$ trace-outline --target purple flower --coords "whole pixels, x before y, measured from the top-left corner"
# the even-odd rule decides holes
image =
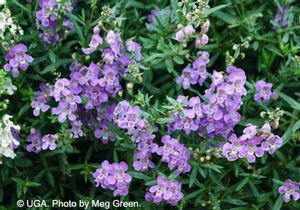
[[[50,107],[47,103],[48,103],[50,91],[49,88],[46,87],[44,83],[41,83],[39,86],[39,87],[41,91],[37,91],[35,94],[35,98],[33,102],[31,103],[31,107],[34,108],[33,113],[34,116],[38,116],[40,115],[40,111],[44,112],[48,111]]]
[[[205,34],[204,33],[201,37],[196,39],[195,44],[196,47],[199,48],[202,46],[206,45],[208,43],[209,39],[207,35]]]
[[[128,194],[128,186],[132,179],[132,177],[127,173],[128,167],[127,163],[123,162],[110,164],[107,160],[106,160],[101,163],[101,168],[97,169],[93,174],[94,179],[97,187],[100,186],[104,189],[107,189],[114,190],[113,195],[116,196],[124,196]]]
[[[138,60],[140,60],[142,57],[140,50],[141,52],[141,45],[138,43],[131,40],[128,40],[126,43],[126,48],[128,52],[133,53],[135,58]]]
[[[153,143],[155,136],[156,135],[150,134],[145,134],[142,138],[137,147],[137,151],[136,151],[134,156],[135,158],[135,160],[133,164],[133,168],[137,171],[146,171],[150,168],[154,168],[154,164],[151,160],[153,152],[154,153],[157,151],[158,145],[154,143]]]
[[[76,120],[72,122],[71,123],[71,127],[72,125],[71,131],[72,133],[74,138],[79,138],[83,136],[82,123],[80,120]]]
[[[45,150],[49,148],[50,150],[54,150],[57,146],[56,142],[57,138],[57,136],[53,134],[48,134],[44,136],[43,137],[41,140],[41,146],[43,150]]]
[[[26,146],[26,150],[29,152],[33,152],[38,153],[42,150],[41,141],[41,135],[40,131],[32,128],[30,131],[30,133],[27,138],[27,141],[31,143]]]
[[[28,50],[26,45],[22,44],[17,44],[10,48],[8,52],[5,57],[5,59],[8,63],[7,62],[4,66],[5,71],[11,72],[12,76],[14,77],[18,77],[19,75],[19,70],[25,71],[27,70],[29,65],[33,60],[33,59],[30,55],[26,54]]]
[[[49,44],[54,45],[60,38],[64,33],[64,31],[73,29],[73,25],[71,21],[69,19],[69,14],[73,9],[72,5],[70,2],[66,2],[62,3],[59,5],[53,0],[39,0],[39,9],[36,13],[36,21],[38,29],[42,31],[39,36],[43,41]],[[57,24],[61,24],[60,26]]]
[[[182,72],[182,75],[176,79],[176,83],[178,84],[182,84],[184,89],[189,89],[191,84],[194,85],[197,83],[199,76],[198,72],[193,69],[192,67],[188,66],[184,68]]]
[[[86,54],[92,54],[95,50],[96,52],[97,47],[103,43],[103,40],[101,36],[100,35],[100,29],[97,25],[96,27],[94,27],[93,31],[94,33],[89,44],[89,47],[87,48],[83,48],[82,51]]]
[[[181,185],[182,184],[177,181],[170,181],[167,179],[160,176],[158,176],[157,179],[157,185],[152,186],[149,188],[149,192],[146,193],[145,196],[146,201],[152,201],[157,205],[161,203],[161,202],[165,202],[170,204],[174,206],[182,199],[184,195],[181,191]]]
[[[292,198],[295,202],[296,201],[300,198],[300,193],[296,191],[299,191],[299,184],[296,182],[289,180],[291,179],[286,179],[284,183],[284,186],[279,187],[278,191],[279,191],[280,194],[283,194],[284,202],[289,202],[292,196]]]
[[[285,7],[281,7],[277,9],[277,12],[275,17],[274,20],[278,25],[284,27],[288,25],[289,23],[287,15],[289,11],[289,7],[287,6],[283,6]],[[277,29],[278,28],[277,26],[273,26],[273,29]]]
[[[187,26],[183,29],[185,34],[192,35],[195,31],[195,30],[192,25],[189,25]]]
[[[105,89],[106,91],[114,96],[115,96],[118,91],[121,90],[121,86],[119,82],[117,67],[116,65],[111,65],[105,64],[107,65],[104,65],[102,73],[103,73],[103,77],[99,80],[99,85]]]
[[[199,85],[202,85],[206,79],[207,79],[208,75],[206,67],[207,63],[208,65],[209,59],[209,53],[204,51],[200,51],[197,53],[199,57],[194,61],[192,65],[194,69],[198,72],[199,76],[199,80],[198,81]]]
[[[283,145],[283,141],[280,137],[276,135],[270,134],[262,144],[262,149],[269,152],[269,154],[272,154],[279,148]]]
[[[183,41],[184,37],[185,37],[184,30],[181,30],[177,32],[175,36],[175,39],[179,42]]]
[[[158,148],[156,152],[157,154],[162,156],[162,161],[168,163],[168,166],[170,170],[172,170],[176,167],[176,174],[185,173],[190,171],[191,167],[188,162],[190,157],[190,154],[183,144],[180,144],[178,140],[172,138],[168,135],[164,135],[161,140],[164,145]]]
[[[272,91],[272,83],[268,83],[263,80],[260,80],[255,83],[256,92],[254,96],[254,100],[257,101],[261,101],[265,103],[266,103],[271,99],[277,100],[278,96],[275,92]]]
[[[156,9],[152,9],[150,13],[147,17],[148,22],[151,23],[154,21],[154,17],[156,16],[159,11],[159,9],[155,8]]]

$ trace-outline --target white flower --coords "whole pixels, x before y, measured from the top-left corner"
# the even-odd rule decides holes
[[[5,114],[2,119],[3,123],[0,123],[0,157],[3,156],[10,158],[14,158],[16,155],[14,152],[14,148],[13,150],[14,145],[18,146],[19,145],[19,141],[16,140],[13,136],[11,130],[11,128],[13,128],[17,130],[21,130],[19,126],[14,124],[10,119],[12,116]]]
[[[6,0],[0,0],[0,5],[2,5],[6,4]]]
[[[7,82],[5,84],[6,91],[8,95],[13,95],[14,91],[17,90],[17,87],[13,85],[11,79],[9,78],[7,78]]]

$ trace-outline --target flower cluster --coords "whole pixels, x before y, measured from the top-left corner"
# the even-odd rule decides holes
[[[209,103],[201,102],[199,97],[193,97],[189,100],[185,102],[182,109],[182,113],[177,111],[171,115],[174,122],[168,124],[169,133],[177,130],[184,130],[187,135],[192,131],[197,131],[200,136],[206,136],[211,138],[215,136],[221,136],[226,137],[230,134],[237,123],[239,123],[241,117],[238,111],[242,103],[242,98],[246,93],[246,89],[243,87],[247,79],[243,70],[230,65],[226,70],[228,74],[225,78],[224,73],[220,72],[214,71],[212,77],[212,83],[209,89],[205,90],[205,96],[208,100]],[[177,101],[182,103],[185,99],[183,96],[179,96]]]
[[[243,131],[243,136],[238,137],[233,133],[229,138],[229,142],[225,143],[222,147],[222,152],[221,150],[222,155],[228,159],[229,161],[233,161],[239,158],[246,158],[249,163],[255,162],[256,157],[262,157],[265,151],[269,153],[269,154],[273,154],[278,148],[282,146],[283,140],[278,136],[271,133],[271,127],[267,122],[259,129],[255,126],[249,123]]]
[[[133,178],[126,172],[128,170],[128,166],[126,162],[114,163],[111,164],[106,160],[101,163],[101,168],[97,169],[93,174],[94,179],[97,187],[100,186],[105,189],[107,189],[114,190],[113,195],[116,196],[124,196],[128,194],[128,186]]]
[[[70,19],[70,14],[73,9],[72,2],[66,1],[59,3],[54,0],[39,0],[39,9],[36,13],[36,21],[38,29],[42,31],[39,36],[43,41],[49,44],[54,45],[59,40],[66,30],[73,30],[73,25]]]
[[[277,93],[273,92],[272,89],[273,85],[272,83],[268,83],[263,80],[260,80],[255,83],[256,94],[255,92],[254,99],[256,101],[261,101],[265,103],[266,103],[271,99],[276,100],[278,97]]]
[[[5,60],[8,62],[4,65],[4,69],[12,74],[13,77],[18,77],[19,75],[19,70],[25,71],[28,69],[29,65],[33,60],[33,58],[29,55],[27,53],[28,49],[26,45],[22,44],[17,44],[13,46],[9,49],[9,50],[5,57]]]
[[[284,202],[289,202],[291,198],[292,197],[294,201],[297,201],[300,197],[300,193],[296,191],[299,191],[299,185],[298,183],[293,181],[289,179],[288,179],[284,181],[284,186],[279,187],[278,191],[279,191],[280,194],[283,194]]]
[[[40,131],[33,128],[31,128],[30,133],[27,138],[27,140],[30,144],[27,145],[26,148],[28,152],[32,152],[37,153],[41,152],[43,150],[47,150],[48,148],[51,150],[52,150],[56,149],[57,145],[56,143],[57,137],[57,135],[53,134],[48,134],[41,137],[41,133]]]
[[[208,75],[206,67],[209,61],[209,53],[204,51],[200,51],[199,53],[198,51],[198,58],[192,63],[192,67],[191,65],[189,65],[183,69],[182,73],[183,74],[176,79],[177,84],[182,84],[184,89],[186,89],[190,88],[191,85],[194,85],[198,83],[200,85],[202,85],[206,79],[207,79]]]
[[[274,20],[278,25],[284,27],[288,25],[289,23],[289,21],[287,15],[289,11],[289,7],[287,6],[283,6],[285,7],[281,7],[277,9],[277,12],[275,17]],[[277,29],[277,26],[273,26],[273,29]]]
[[[162,161],[168,163],[168,166],[170,170],[172,170],[177,167],[176,171],[176,174],[185,173],[190,171],[191,167],[188,162],[190,158],[190,153],[185,147],[182,143],[181,145],[178,140],[170,137],[169,135],[164,135],[161,140],[164,145],[158,148],[156,152],[157,154],[162,156]]]
[[[151,130],[147,121],[141,118],[141,109],[137,106],[132,106],[126,101],[121,101],[115,109],[114,114],[114,120],[117,125],[121,128],[126,129],[131,136],[132,141],[138,143],[137,148],[135,155],[135,160],[133,164],[134,169],[138,171],[146,171],[150,168],[154,168],[154,164],[151,160],[152,154],[156,152],[158,145],[154,143],[155,134],[151,134]]]
[[[16,132],[17,134],[20,130],[20,126],[16,125],[10,120],[12,117],[12,116],[5,114],[2,119],[2,122],[0,122],[0,158],[3,156],[14,159],[16,155],[14,152],[14,148],[15,150],[19,145],[18,136],[15,135]],[[0,163],[2,163],[1,160]]]
[[[170,204],[174,206],[183,198],[183,194],[181,191],[181,185],[179,182],[175,181],[171,181],[167,179],[160,176],[158,176],[157,179],[157,185],[152,186],[149,188],[149,192],[146,193],[145,198],[148,201],[152,201],[157,205],[161,203],[161,202],[165,202]]]

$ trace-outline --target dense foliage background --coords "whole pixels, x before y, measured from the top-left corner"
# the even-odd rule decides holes
[[[101,55],[97,53],[85,55],[81,49],[88,46],[95,26],[101,20],[103,24],[102,35],[109,30],[119,31],[123,40],[132,39],[141,44],[142,57],[138,71],[121,80],[122,92],[109,100],[117,103],[125,99],[136,105],[152,116],[150,124],[157,123],[157,141],[167,133],[166,123],[170,120],[168,114],[178,95],[193,96],[202,96],[211,83],[209,78],[203,86],[195,85],[185,90],[175,82],[184,67],[195,59],[197,51],[193,42],[180,43],[175,40],[178,24],[186,24],[183,7],[179,7],[177,0],[157,0],[149,1],[127,0],[100,1],[92,0],[76,0],[70,19],[74,26],[73,30],[64,34],[54,46],[48,45],[39,38],[35,14],[38,9],[38,0],[5,0],[15,22],[24,30],[24,35],[14,38],[16,42],[28,45],[28,52],[34,59],[26,72],[21,72],[19,77],[10,79],[17,88],[13,96],[1,95],[1,115],[8,114],[13,116],[12,121],[21,127],[19,148],[15,150],[16,155],[14,159],[2,157],[3,163],[0,167],[0,197],[1,209],[14,209],[18,199],[41,199],[49,201],[54,199],[69,200],[113,200],[112,191],[96,187],[92,174],[105,159],[111,162],[127,161],[129,168],[129,173],[133,179],[129,187],[129,194],[121,199],[141,202],[142,209],[230,209],[234,210],[267,209],[300,209],[299,201],[284,203],[278,189],[287,178],[300,183],[300,90],[300,2],[296,0],[269,1],[257,0],[213,0],[209,2],[210,9],[201,15],[202,20],[209,19],[210,27],[208,32],[209,42],[200,48],[210,53],[210,61],[206,67],[211,76],[213,70],[224,71],[229,64],[244,69],[247,77],[246,87],[247,95],[243,97],[243,105],[239,111],[243,117],[234,130],[240,135],[248,122],[261,127],[264,122],[260,112],[273,112],[278,108],[285,111],[279,122],[279,128],[273,132],[283,138],[283,146],[272,155],[267,154],[250,164],[244,159],[229,161],[222,157],[209,153],[208,149],[227,140],[220,137],[211,139],[198,136],[195,132],[187,135],[183,132],[176,132],[176,136],[193,154],[189,162],[192,167],[191,171],[176,178],[182,185],[183,198],[175,207],[162,203],[158,206],[150,202],[146,202],[144,197],[148,187],[154,183],[158,175],[169,177],[175,176],[160,159],[157,155],[153,155],[153,161],[157,166],[146,172],[137,172],[132,169],[133,156],[136,146],[125,132],[115,126],[111,128],[116,137],[115,141],[104,144],[94,136],[92,130],[84,129],[84,136],[75,140],[70,133],[68,123],[59,123],[56,117],[47,112],[35,118],[31,104],[41,82],[53,85],[58,77],[69,77],[69,66],[74,59],[87,66],[93,61],[101,63]],[[58,133],[57,148],[52,151],[42,151],[38,154],[26,152],[27,137],[33,127],[44,133]],[[280,97],[267,103],[256,102],[253,98],[255,92],[254,83],[261,79],[273,83],[273,88]],[[279,26],[274,20],[277,9],[284,6],[290,7],[286,17],[289,23],[287,26]],[[0,67],[6,63],[4,57],[12,43],[2,40],[2,46],[0,50]],[[155,7],[159,10],[152,23],[148,23],[147,16]],[[187,5],[191,14],[195,12],[192,5],[197,1],[187,0],[182,4]],[[5,40],[14,39],[7,35]]]

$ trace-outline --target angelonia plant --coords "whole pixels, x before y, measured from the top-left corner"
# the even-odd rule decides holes
[[[299,199],[300,168],[300,119],[299,81],[300,71],[300,31],[299,4],[294,0],[269,2],[261,1],[156,0],[150,1],[122,0],[118,1],[74,0],[27,0],[22,3],[16,0],[0,0],[0,97],[0,208],[11,209],[18,200],[45,200],[50,204],[52,200],[112,201],[118,199],[123,202],[137,201],[140,209],[233,209],[237,210],[260,209],[300,209]],[[131,206],[120,206],[126,209]]]

